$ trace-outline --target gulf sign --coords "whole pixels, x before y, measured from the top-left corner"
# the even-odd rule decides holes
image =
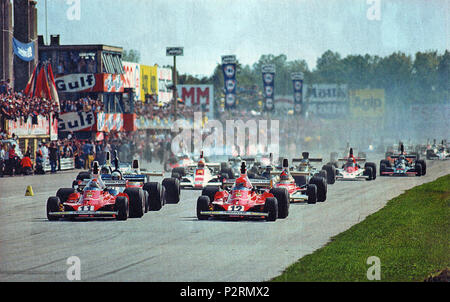
[[[64,93],[87,92],[124,92],[124,85],[125,83],[123,74],[105,74],[73,74],[58,76],[55,80],[56,87],[59,93]]]

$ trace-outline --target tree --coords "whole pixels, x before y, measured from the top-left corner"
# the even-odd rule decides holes
[[[140,63],[140,52],[137,50],[132,49],[130,50],[124,50],[122,54],[122,61],[137,63]]]

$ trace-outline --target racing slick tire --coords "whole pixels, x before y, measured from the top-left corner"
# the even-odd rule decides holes
[[[306,183],[307,185],[307,180],[306,176],[294,176],[295,184],[299,187],[301,187],[305,185]]]
[[[180,179],[180,178],[185,176],[186,174],[184,167],[177,167],[173,169],[171,175],[172,178],[176,178]],[[175,177],[176,176],[178,177]]]
[[[59,217],[57,216],[53,216],[48,214],[51,212],[60,212],[61,210],[61,203],[59,198],[57,197],[49,197],[47,201],[46,209],[47,213],[47,217],[49,221],[55,221],[59,220]]]
[[[416,177],[417,176],[422,176],[423,167],[422,166],[420,163],[416,163],[415,166]]]
[[[427,150],[426,153],[426,159],[428,160],[432,160],[433,158],[434,156],[435,158],[434,151],[432,150]]]
[[[383,175],[382,173],[386,171],[386,164],[382,163],[380,165],[380,176],[384,176]]]
[[[366,179],[366,181],[370,181],[373,180],[373,176],[374,172],[371,166],[366,166],[364,172],[363,176],[369,176]]]
[[[62,203],[66,202],[70,194],[75,193],[75,189],[71,188],[61,188],[57,191],[56,195],[59,199],[61,203]]]
[[[320,170],[315,176],[323,177],[327,182],[328,184],[328,174],[326,170]]]
[[[367,162],[366,164],[365,162],[365,167],[364,167],[366,170],[366,167],[371,167],[372,169],[372,180],[375,180],[376,178],[377,171],[376,166],[376,164],[372,162]]]
[[[149,209],[149,195],[148,191],[144,190],[144,197],[145,209],[144,213],[147,213]]]
[[[265,213],[268,213],[268,216],[266,218],[267,221],[276,221],[276,220],[278,217],[278,208],[277,199],[273,197],[268,197],[265,202],[264,209]]]
[[[129,213],[128,200],[126,197],[122,196],[118,196],[116,199],[114,207],[115,211],[117,211],[116,219],[123,221],[128,219]]]
[[[214,197],[217,192],[221,190],[220,189],[219,187],[207,186],[202,191],[201,196],[208,196],[210,201],[214,201]]]
[[[380,163],[380,168],[382,164],[384,164],[386,168],[387,167],[391,167],[391,165],[389,161],[390,160],[383,159],[385,160],[381,160]]]
[[[220,174],[223,175],[221,174],[225,174],[228,176],[225,178],[229,179],[233,179],[234,175],[234,174],[231,168],[230,167],[226,167],[228,168],[221,169]]]
[[[202,215],[201,212],[204,211],[210,211],[210,200],[208,196],[199,196],[199,198],[197,200],[197,206],[196,210],[197,214],[197,218],[200,220],[207,220],[209,217],[209,215]]]
[[[162,182],[165,191],[165,195],[164,197],[165,203],[176,204],[180,201],[180,184],[179,179],[175,178],[164,178]]]
[[[290,199],[288,190],[285,188],[272,188],[269,192],[274,195],[274,196],[277,200],[278,208],[278,218],[283,219],[287,217],[288,217],[289,213]]]
[[[309,183],[311,184],[315,184],[317,187],[317,202],[323,202],[326,200],[327,192],[327,186],[326,179],[322,177],[317,176],[313,176],[315,177],[312,177]]]
[[[144,184],[143,189],[145,191],[148,193],[148,210],[151,211],[158,211],[163,207],[164,203],[164,196],[162,190],[161,184],[157,182],[149,182]]]
[[[324,169],[327,173],[327,183],[330,184],[334,184],[336,180],[336,171],[334,167],[335,166],[329,165],[324,165],[322,168],[323,171]]]
[[[128,195],[129,199],[129,217],[132,218],[139,218],[143,216],[145,211],[145,205],[143,199],[144,194],[142,189],[140,188],[125,188],[124,193]]]
[[[88,171],[84,171],[86,172],[79,172],[79,173],[76,178],[76,180],[80,180],[89,179],[91,178],[91,173]]]
[[[338,166],[337,162],[329,162],[325,165],[329,165],[332,166],[337,169],[338,167]]]
[[[426,161],[424,160],[418,160],[417,163],[421,164],[422,168],[422,175],[426,175],[427,166],[426,165]]]
[[[317,186],[314,184],[310,184],[307,186],[306,193],[306,194],[308,197],[307,203],[310,204],[315,204],[317,201]]]

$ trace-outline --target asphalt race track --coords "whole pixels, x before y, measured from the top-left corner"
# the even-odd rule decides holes
[[[196,201],[201,191],[182,191],[180,204],[168,204],[160,212],[149,212],[140,219],[129,219],[123,222],[111,220],[49,222],[46,217],[46,201],[49,196],[54,196],[59,187],[69,187],[77,172],[64,172],[54,175],[0,178],[0,281],[67,281],[66,272],[69,266],[66,262],[70,256],[77,256],[81,261],[81,281],[265,281],[276,276],[299,258],[314,251],[328,242],[330,238],[362,220],[368,215],[383,207],[386,202],[409,188],[433,180],[450,172],[450,161],[427,161],[427,175],[422,177],[377,177],[376,181],[339,182],[328,186],[328,198],[326,202],[313,205],[301,204],[291,204],[289,218],[275,222],[243,221],[198,221],[196,217]],[[24,196],[27,185],[32,185],[34,197]]]

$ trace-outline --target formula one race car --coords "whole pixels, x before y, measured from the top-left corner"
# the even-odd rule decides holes
[[[207,163],[203,156],[203,152],[201,152],[200,159],[196,165],[189,165],[186,167],[179,167],[172,170],[172,178],[176,178],[180,179],[180,185],[181,189],[196,190],[201,190],[208,186],[218,186],[222,185],[222,180],[228,178],[233,175],[231,175],[226,171],[220,170],[221,165],[218,163]]]
[[[184,155],[178,156],[174,155],[168,159],[164,165],[164,170],[167,172],[172,171],[172,174],[174,169],[184,168],[190,165],[196,164],[195,163],[195,162],[190,155],[186,154],[182,154]]]
[[[356,157],[353,156],[353,150],[351,147],[350,149],[348,157],[343,158],[337,160],[341,162],[345,162],[340,169],[336,169],[337,173],[336,174],[336,180],[363,180],[361,179],[370,180],[376,180],[376,164],[372,162],[365,162],[366,158]],[[358,164],[365,161],[364,168],[363,168]]]
[[[426,159],[431,160],[445,160],[450,159],[450,154],[449,149],[447,143],[443,140],[440,145],[439,145],[435,143],[433,145],[426,149]]]
[[[150,176],[164,176],[163,172],[148,172],[144,169],[140,169],[138,159],[134,160],[129,168],[120,170],[117,156],[114,161],[115,169],[111,175],[117,174],[115,177],[128,180],[129,187],[138,187],[143,189],[147,199],[148,199],[148,210],[153,211],[158,211],[167,203],[178,203],[180,199],[180,186],[178,178],[164,178],[161,185],[159,182],[150,182]],[[104,179],[109,177],[106,175],[101,175]]]
[[[390,160],[386,159],[380,161],[380,176],[407,176],[412,175],[419,176],[426,175],[426,162],[423,160],[418,160],[416,155],[407,154],[404,150],[403,144],[401,147],[401,153],[398,155],[391,155]],[[393,163],[390,163],[392,159]]]
[[[133,218],[139,218],[143,216],[145,212],[145,206],[144,193],[141,188],[135,188],[127,187],[128,180],[107,180],[103,181],[101,177],[98,173],[98,164],[94,164],[93,178],[82,182],[78,191],[73,188],[63,188],[58,190],[56,196],[47,198],[47,217],[49,221],[58,220],[61,218],[94,218],[105,217],[114,218],[118,220],[126,220],[128,217]]]
[[[211,217],[220,218],[251,218],[264,219],[268,221],[274,221],[278,218],[287,218],[289,211],[289,206],[288,193],[286,188],[274,188],[270,190],[265,189],[271,184],[266,180],[250,180],[247,176],[245,161],[241,166],[241,173],[240,177],[232,181],[228,180],[223,183],[224,190],[219,187],[208,187],[203,190],[202,194],[197,201],[197,216],[199,220],[205,220]]]
[[[317,199],[317,185],[315,185],[313,181],[307,184],[297,184],[296,181],[295,176],[302,176],[303,172],[292,171],[291,173],[289,170],[289,166],[288,159],[283,159],[282,168],[283,166],[283,171],[272,171],[271,173],[276,175],[271,180],[271,188],[286,188],[289,195],[289,201],[292,203],[307,201],[308,204],[312,204],[316,203]]]

